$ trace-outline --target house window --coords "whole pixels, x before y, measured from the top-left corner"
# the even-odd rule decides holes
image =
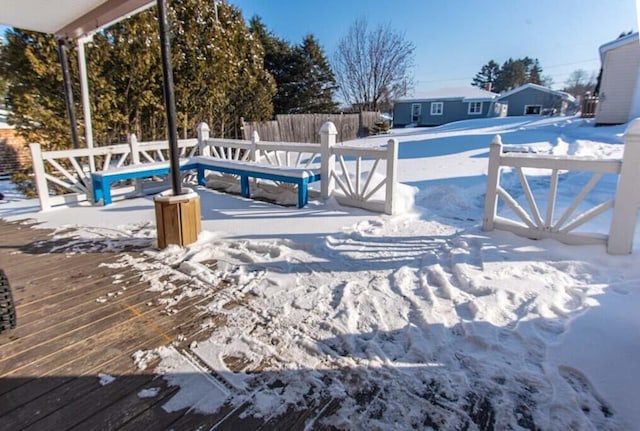
[[[478,115],[482,113],[482,110],[483,102],[469,102],[468,110],[468,114],[471,115]]]
[[[430,114],[433,115],[443,115],[443,102],[432,102],[430,106]]]
[[[416,124],[420,122],[421,113],[421,109],[422,105],[419,103],[414,103],[416,104],[412,104],[412,108],[411,110],[412,114],[412,118],[411,122]]]
[[[524,110],[524,115],[540,115],[542,109],[541,105],[525,105]]]

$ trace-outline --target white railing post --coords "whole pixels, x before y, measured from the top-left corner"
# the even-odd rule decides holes
[[[386,177],[385,213],[391,215],[394,213],[395,200],[397,199],[397,170],[398,148],[398,141],[395,139],[389,139],[387,145]]]
[[[31,153],[33,170],[35,178],[36,188],[38,194],[41,210],[45,211],[51,208],[47,183],[46,174],[44,167],[44,162],[42,155],[40,144],[34,143],[29,144]]]
[[[260,142],[260,138],[258,133],[257,130],[253,130],[251,139],[251,143],[250,160],[253,161],[257,161],[259,160],[261,156],[260,151],[257,147],[258,143]]]
[[[136,134],[130,134],[129,137],[129,142],[131,158],[131,164],[134,165],[140,164],[140,158],[139,145]],[[135,187],[135,192],[137,196],[143,194],[142,188],[143,180],[141,179],[134,179]],[[109,169],[108,166],[105,166],[105,169]]]
[[[206,144],[206,140],[208,140],[210,136],[210,128],[205,122],[201,122],[197,127],[197,135],[198,143],[199,155],[207,156],[211,156],[211,151],[210,147]]]
[[[485,231],[490,231],[494,229],[494,224],[497,208],[497,188],[499,183],[500,167],[500,159],[502,152],[502,141],[500,135],[496,135],[493,139],[490,145],[490,152],[487,176],[483,223],[482,229]]]
[[[129,137],[129,142],[131,158],[131,164],[140,164],[139,144],[137,138],[136,134],[131,134]],[[108,170],[108,167],[104,167],[107,168]]]
[[[332,148],[336,143],[337,130],[335,126],[332,122],[325,122],[320,129],[321,147],[321,191],[323,199],[327,199],[332,195],[335,185],[335,181],[333,177],[333,173],[335,169],[335,156]]]
[[[613,214],[607,246],[608,254],[630,254],[633,249],[633,241],[640,204],[640,155],[640,117],[631,122],[624,134],[624,148],[623,159],[615,197]]]

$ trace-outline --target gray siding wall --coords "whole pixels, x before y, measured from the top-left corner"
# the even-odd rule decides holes
[[[493,108],[493,102],[484,101],[482,105],[482,113],[475,115],[468,115],[469,103],[461,100],[443,100],[443,115],[431,115],[431,103],[439,100],[432,101],[412,102],[408,101],[404,102],[396,102],[394,106],[394,120],[393,118],[394,127],[402,127],[411,123],[412,105],[415,103],[420,103],[422,107],[420,120],[417,125],[420,126],[436,126],[456,121],[478,118],[483,118],[494,115],[488,111]]]
[[[567,104],[563,102],[562,98],[547,92],[538,90],[533,88],[528,88],[514,94],[500,99],[500,101],[504,101],[508,102],[508,116],[520,116],[524,115],[525,109],[525,105],[541,105],[542,110],[555,108],[557,110],[557,114],[561,115],[565,114]]]

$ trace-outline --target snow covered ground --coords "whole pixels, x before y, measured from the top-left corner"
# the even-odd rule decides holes
[[[498,133],[505,144],[551,154],[573,154],[604,158],[621,158],[623,126],[593,128],[591,121],[574,118],[512,118],[463,121],[431,129],[397,129],[391,134],[400,141],[399,181],[415,188],[415,206],[406,215],[383,216],[316,200],[303,209],[288,208],[200,189],[204,233],[197,243],[184,250],[172,247],[162,251],[152,248],[155,234],[152,197],[120,201],[111,206],[65,208],[37,214],[37,202],[25,200],[0,205],[0,217],[11,219],[35,218],[46,227],[78,227],[72,232],[61,229],[59,236],[73,236],[78,247],[117,248],[135,241],[167,268],[176,268],[210,287],[223,279],[232,283],[223,295],[212,295],[207,310],[227,322],[206,341],[191,345],[190,353],[210,367],[226,386],[217,386],[189,378],[198,367],[178,350],[164,347],[136,354],[136,363],[142,368],[151,356],[163,359],[156,371],[169,374],[170,383],[182,386],[180,392],[164,407],[169,410],[187,407],[210,413],[225,403],[239,405],[250,400],[253,414],[266,417],[286,411],[287,407],[304,408],[321,399],[335,398],[341,402],[323,423],[347,429],[482,429],[633,430],[640,424],[637,394],[640,383],[640,235],[636,234],[634,255],[608,256],[603,246],[567,246],[551,240],[533,241],[504,232],[481,232],[489,142]],[[584,174],[564,173],[560,182],[558,206],[568,206],[585,183]],[[145,273],[159,293],[176,288],[160,271]],[[616,179],[604,178],[594,190],[595,197],[614,196]],[[544,195],[549,173],[531,172],[538,180],[530,182],[535,195]],[[590,224],[589,229],[607,232],[611,214],[605,213]],[[516,194],[515,175],[506,171],[502,184]],[[214,272],[206,272],[201,262],[214,259],[220,263]],[[232,371],[227,358],[246,364],[244,372]],[[148,268],[128,258],[122,264]],[[366,141],[374,144],[387,140],[387,136]]]

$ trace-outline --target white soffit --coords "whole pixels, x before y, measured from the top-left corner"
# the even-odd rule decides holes
[[[51,33],[68,38],[77,38],[105,27],[151,6],[156,2],[148,0],[63,0],[59,1],[47,0],[0,0],[0,24],[38,32]]]

